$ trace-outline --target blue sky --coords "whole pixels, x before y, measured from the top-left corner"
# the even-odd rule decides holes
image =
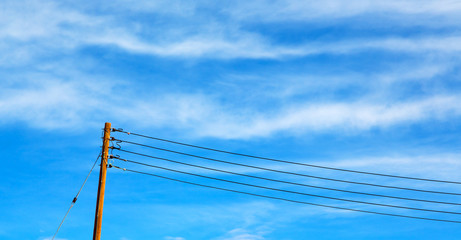
[[[3,165],[0,169],[0,239],[50,239],[99,152],[101,143],[101,129],[106,121],[125,130],[222,149],[301,162],[368,171],[461,181],[461,58],[461,1],[450,0],[356,1],[327,0],[323,1],[181,1],[116,1],[104,2],[47,1],[19,1],[1,0],[0,8],[0,124]],[[439,223],[340,211],[216,191],[111,169],[108,173],[102,235],[104,239],[130,240],[138,239],[185,240],[205,239],[220,240],[359,239],[458,239],[461,234],[459,224]],[[239,158],[189,149],[115,133],[116,137],[255,165],[324,176],[461,193],[459,186],[376,178]],[[58,235],[59,240],[87,239],[92,236],[98,172],[94,171]],[[460,198],[377,189],[294,177],[213,163],[122,145],[127,149],[255,175],[352,190],[461,202]],[[202,183],[338,206],[429,217],[460,219],[455,216],[389,209],[264,191],[190,177],[116,162],[119,165]],[[393,204],[410,204],[405,202],[287,186],[212,173],[120,153],[123,157],[218,177],[319,194]],[[413,206],[459,211],[459,207],[414,203]]]

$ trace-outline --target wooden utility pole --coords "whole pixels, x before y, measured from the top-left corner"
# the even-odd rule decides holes
[[[111,127],[111,123],[107,122],[105,124],[103,142],[101,159],[99,179],[98,191],[96,207],[94,227],[93,240],[100,240],[101,236],[101,230],[103,210],[104,198],[105,189],[106,175],[108,160],[108,153],[110,137]]]

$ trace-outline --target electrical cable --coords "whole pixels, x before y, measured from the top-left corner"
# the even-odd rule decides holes
[[[254,196],[265,198],[278,200],[295,203],[307,205],[317,206],[334,209],[351,211],[381,215],[398,217],[425,220],[442,222],[453,223],[461,223],[461,221],[441,219],[421,217],[405,215],[389,213],[385,213],[365,210],[356,209],[334,206],[314,203],[295,200],[284,198],[264,195],[252,193],[230,189],[212,186],[191,182],[173,178],[163,176],[155,174],[138,171],[119,167],[117,166],[111,166],[111,167],[125,171],[146,175],[152,176],[169,180],[188,184],[198,186],[220,190],[224,191],[237,193]]]
[[[161,138],[153,137],[135,133],[127,132],[122,129],[117,129],[113,128],[112,131],[116,132],[120,132],[128,134],[160,141],[181,145],[191,147],[212,151],[228,154],[246,157],[277,162],[279,162],[298,165],[317,168],[332,170],[371,175],[387,177],[407,179],[411,180],[426,181],[442,183],[461,184],[461,182],[457,181],[451,181],[434,179],[422,178],[413,177],[378,173],[372,172],[347,169],[330,167],[318,165],[303,163],[289,161],[252,155],[233,152],[206,147],[190,144],[169,140]]]
[[[346,183],[362,185],[377,187],[403,190],[421,192],[437,194],[456,195],[461,196],[461,193],[444,192],[428,190],[419,189],[403,187],[384,185],[369,183],[353,181],[344,180],[340,179],[323,177],[312,175],[298,173],[290,172],[262,167],[251,165],[239,163],[231,162],[223,160],[195,155],[177,151],[162,148],[141,144],[123,140],[116,139],[116,140],[127,143],[140,146],[168,152],[198,158],[218,162],[246,167],[251,168],[268,171],[299,176],[319,179]],[[120,148],[116,148],[117,150],[121,151],[130,152]]]
[[[147,157],[160,160],[193,167],[198,168],[219,172],[235,175],[264,180],[281,183],[306,187],[321,189],[342,192],[379,197],[396,199],[412,201],[417,201],[421,202],[441,204],[454,205],[461,206],[461,203],[446,202],[430,200],[402,197],[386,195],[370,193],[360,192],[341,189],[325,187],[300,183],[281,180],[263,177],[245,174],[230,171],[208,167],[203,166],[194,164],[186,163],[170,159],[135,153],[141,156]],[[120,159],[120,157],[111,155],[111,158]]]
[[[76,195],[72,201],[72,202],[64,217],[63,218],[51,240],[55,240],[54,239],[59,231],[62,225],[68,214],[72,208],[75,204],[79,195],[87,181],[97,162],[101,156],[101,154],[99,154],[94,163],[88,174],[80,188]]]
[[[460,212],[445,211],[430,209],[409,207],[396,205],[378,203],[363,201],[340,198],[314,194],[311,194],[302,192],[287,190],[269,187],[241,182],[218,178],[187,172],[159,166],[143,163],[127,159],[119,158],[115,158],[123,161],[145,166],[164,170],[184,174],[204,178],[210,179],[218,181],[230,183],[252,187],[257,188],[264,189],[281,192],[314,197],[334,200],[341,201],[357,203],[361,204],[365,204],[383,207],[397,208],[410,210],[431,212],[448,214],[452,214],[461,215]]]

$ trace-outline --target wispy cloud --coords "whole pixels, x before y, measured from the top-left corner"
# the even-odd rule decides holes
[[[163,239],[168,240],[187,240],[185,238],[181,237],[174,237],[168,236]]]
[[[322,54],[343,54],[372,49],[411,53],[425,51],[430,51],[450,53],[459,52],[461,48],[459,44],[461,37],[457,35],[438,35],[413,38],[392,37],[373,39],[342,40],[330,42],[321,42],[309,41],[296,45],[285,45],[274,42],[271,38],[260,33],[244,30],[240,27],[232,27],[224,22],[214,22],[211,27],[201,24],[197,26],[177,26],[176,30],[172,31],[166,28],[162,31],[156,30],[151,26],[134,27],[126,24],[120,24],[120,21],[103,15],[92,15],[67,8],[52,2],[47,2],[39,5],[33,2],[24,9],[24,4],[8,2],[2,11],[0,36],[5,42],[0,48],[3,55],[18,62],[23,62],[45,54],[47,49],[62,53],[73,51],[81,47],[92,46],[116,47],[124,51],[136,54],[144,54],[158,56],[196,58],[202,57],[224,59],[240,58],[263,59],[274,59]],[[275,3],[275,7],[263,9],[278,9],[277,19],[283,11],[289,16],[295,16],[297,11],[304,16],[313,16],[301,9],[308,9],[312,12],[318,13],[317,9],[327,9],[334,12],[344,12],[344,8],[352,8],[358,11],[385,7],[408,10],[417,3],[410,2],[403,4],[396,3],[388,4],[373,4],[367,1],[362,1],[358,4],[344,4],[337,1],[331,1],[327,3],[313,3],[308,4],[297,2],[287,3],[283,1]],[[452,7],[425,7],[428,11],[449,12],[454,11]],[[25,51],[9,51],[11,45],[15,45]],[[236,8],[247,13],[256,14],[244,7]],[[4,64],[12,64],[4,56]],[[179,11],[164,11],[169,14],[175,14]],[[149,35],[149,31],[156,31],[156,35]],[[279,3],[285,7],[277,7]],[[155,9],[161,9],[155,4]],[[182,21],[187,22],[187,16]],[[172,6],[173,10],[179,8]],[[350,14],[357,12],[351,10]]]
[[[42,240],[50,240],[53,238],[51,237],[47,237],[43,238],[39,238]],[[53,239],[60,240],[69,240],[66,238],[55,238]]]
[[[33,82],[27,87],[6,86],[1,90],[0,107],[3,123],[22,121],[36,127],[52,129],[58,129],[67,126],[91,126],[104,117],[122,123],[145,127],[165,127],[173,129],[188,129],[189,133],[198,136],[208,136],[222,138],[247,138],[268,136],[278,132],[299,132],[340,130],[345,131],[365,131],[373,127],[384,128],[400,124],[410,124],[430,120],[441,121],[461,116],[460,98],[456,95],[436,95],[413,100],[394,102],[371,102],[364,100],[348,102],[308,102],[283,105],[278,109],[273,109],[269,112],[260,112],[250,109],[242,109],[226,107],[212,97],[201,94],[163,94],[154,98],[128,95],[111,95],[111,86],[104,83],[96,83],[85,81],[57,81]],[[100,95],[100,89],[108,89],[104,95]],[[96,112],[100,112],[101,118],[93,117]],[[111,106],[110,111],[103,106]]]
[[[290,57],[297,57],[322,54],[341,54],[354,53],[369,50],[382,50],[394,52],[404,52],[408,53],[423,52],[439,52],[452,53],[461,51],[461,47],[458,43],[461,41],[461,37],[457,36],[439,37],[430,37],[414,39],[397,38],[379,39],[365,39],[350,41],[330,42],[332,43],[318,42],[306,43],[300,46],[287,46],[271,44],[269,41],[250,35],[243,33],[243,36],[236,39],[228,38],[218,38],[207,36],[190,36],[180,41],[166,44],[154,44],[145,42],[134,36],[127,34],[119,34],[100,36],[91,39],[85,44],[108,45],[112,45],[124,50],[135,53],[163,56],[184,57],[189,57],[234,58],[245,58],[274,59]]]
[[[461,179],[457,174],[461,169],[460,154],[453,154],[445,153],[443,154],[408,155],[396,154],[389,154],[389,156],[360,157],[358,156],[353,159],[338,159],[334,161],[328,161],[328,165],[341,168],[353,169],[367,171],[387,173],[391,174],[397,172],[402,175],[418,177],[432,176],[430,178],[441,179],[449,179],[455,181],[460,181]],[[320,165],[325,164],[321,162],[316,163]],[[427,186],[431,184],[423,183]],[[417,182],[413,184],[422,184]],[[437,168],[437,172],[433,170]],[[449,188],[451,186],[444,186]]]
[[[260,240],[267,239],[261,234],[263,233],[252,233],[245,229],[239,228],[235,229],[234,229],[226,233],[226,235],[222,237],[216,238],[216,240]]]
[[[310,103],[303,105],[290,106],[274,114],[262,116],[259,114],[252,116],[245,114],[245,117],[227,117],[213,121],[208,125],[203,127],[201,133],[205,136],[210,136],[228,138],[245,138],[259,136],[267,136],[279,131],[290,131],[294,130],[309,131],[322,131],[334,129],[341,130],[366,130],[375,127],[387,127],[398,124],[407,123],[413,123],[430,119],[441,120],[449,116],[459,116],[461,113],[461,108],[456,104],[460,99],[456,96],[435,96],[429,98],[416,101],[383,104],[379,103],[374,104],[363,102],[339,103]],[[230,116],[239,116],[239,114],[233,114]]]
[[[275,1],[269,1],[264,0],[252,2],[239,1],[237,7],[231,8],[230,12],[237,18],[261,21],[314,20],[312,19],[326,18],[331,19],[348,17],[367,14],[377,14],[381,13],[394,14],[409,14],[440,15],[452,15],[456,16],[461,9],[461,4],[456,1],[447,0],[441,1],[432,1],[428,0],[420,1],[407,0],[403,1],[376,1],[362,0],[350,2],[346,2],[339,0],[315,1],[289,1],[285,0]]]
[[[0,99],[0,111],[3,116],[2,122],[7,124],[10,122],[21,121],[26,122],[32,126],[47,128],[62,128],[66,125],[79,125],[85,123],[92,124],[88,121],[91,113],[99,108],[102,100],[95,96],[99,90],[103,88],[101,84],[90,84],[82,82],[71,82],[55,81],[51,80],[47,81],[42,79],[41,81],[33,81],[26,85],[6,87],[1,90],[2,96]]]

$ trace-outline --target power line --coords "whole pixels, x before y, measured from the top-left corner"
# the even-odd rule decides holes
[[[461,193],[457,193],[436,191],[419,189],[403,187],[384,185],[369,183],[353,181],[339,179],[333,178],[322,177],[318,176],[305,174],[290,172],[262,167],[251,165],[239,163],[231,162],[223,160],[201,156],[191,154],[172,150],[163,148],[156,147],[138,143],[136,143],[124,140],[114,139],[114,140],[131,144],[163,151],[169,152],[182,155],[203,159],[218,162],[234,165],[257,169],[262,170],[280,173],[306,177],[339,182],[369,186],[395,189],[412,191],[430,193],[436,194],[455,195],[461,196]],[[128,152],[120,148],[112,148],[118,150]]]
[[[72,202],[66,213],[63,218],[56,231],[52,238],[52,240],[54,240],[54,239],[59,231],[68,214],[72,208],[75,204],[79,195],[87,181],[97,162],[101,156],[101,154],[99,154],[94,163],[88,174],[80,188],[76,195],[72,201]]]
[[[426,181],[442,183],[461,184],[461,182],[457,181],[451,181],[434,179],[422,178],[413,177],[378,173],[372,172],[347,169],[330,167],[318,165],[303,163],[295,162],[284,160],[264,157],[246,154],[228,151],[222,150],[190,144],[169,140],[161,138],[153,137],[135,133],[127,132],[122,129],[115,129],[114,127],[113,132],[120,132],[128,134],[160,141],[181,145],[191,147],[223,153],[228,154],[246,157],[277,162],[299,165],[304,166],[324,169],[347,172],[380,176],[386,177],[399,178],[413,180]]]
[[[235,181],[207,176],[168,168],[149,164],[139,162],[127,159],[116,157],[116,159],[136,164],[145,166],[164,170],[184,174],[204,178],[225,182],[230,183],[252,187],[257,188],[270,190],[294,194],[314,197],[334,200],[341,201],[365,204],[384,207],[397,208],[411,210],[431,212],[440,213],[461,215],[461,212],[444,211],[431,209],[419,208],[402,206],[396,205],[377,203],[355,200],[334,197],[324,196],[325,195],[312,194],[301,192],[281,189],[252,184]]]
[[[245,174],[219,169],[208,167],[203,166],[194,164],[186,163],[170,159],[153,156],[129,151],[126,152],[142,156],[160,160],[179,164],[208,170],[225,173],[241,176],[257,179],[265,180],[275,182],[288,184],[306,187],[315,188],[334,191],[350,193],[379,197],[398,199],[402,200],[415,201],[430,203],[443,204],[452,205],[456,205],[460,206],[461,203],[446,202],[429,200],[412,198],[386,195],[370,193],[360,192],[341,189],[325,187],[300,183],[281,180],[263,177]],[[114,156],[110,156],[113,158],[121,159],[121,158]]]
[[[264,195],[252,193],[230,189],[212,186],[191,182],[173,178],[163,176],[155,174],[149,173],[123,168],[116,166],[112,166],[114,168],[135,173],[152,176],[169,180],[188,184],[198,186],[220,190],[248,195],[260,197],[265,198],[278,200],[300,204],[317,206],[334,209],[351,211],[381,215],[398,217],[416,219],[433,221],[455,223],[461,223],[461,221],[441,219],[420,217],[414,216],[405,215],[379,212],[364,210],[348,208],[328,205],[314,203],[295,200],[284,198]]]

